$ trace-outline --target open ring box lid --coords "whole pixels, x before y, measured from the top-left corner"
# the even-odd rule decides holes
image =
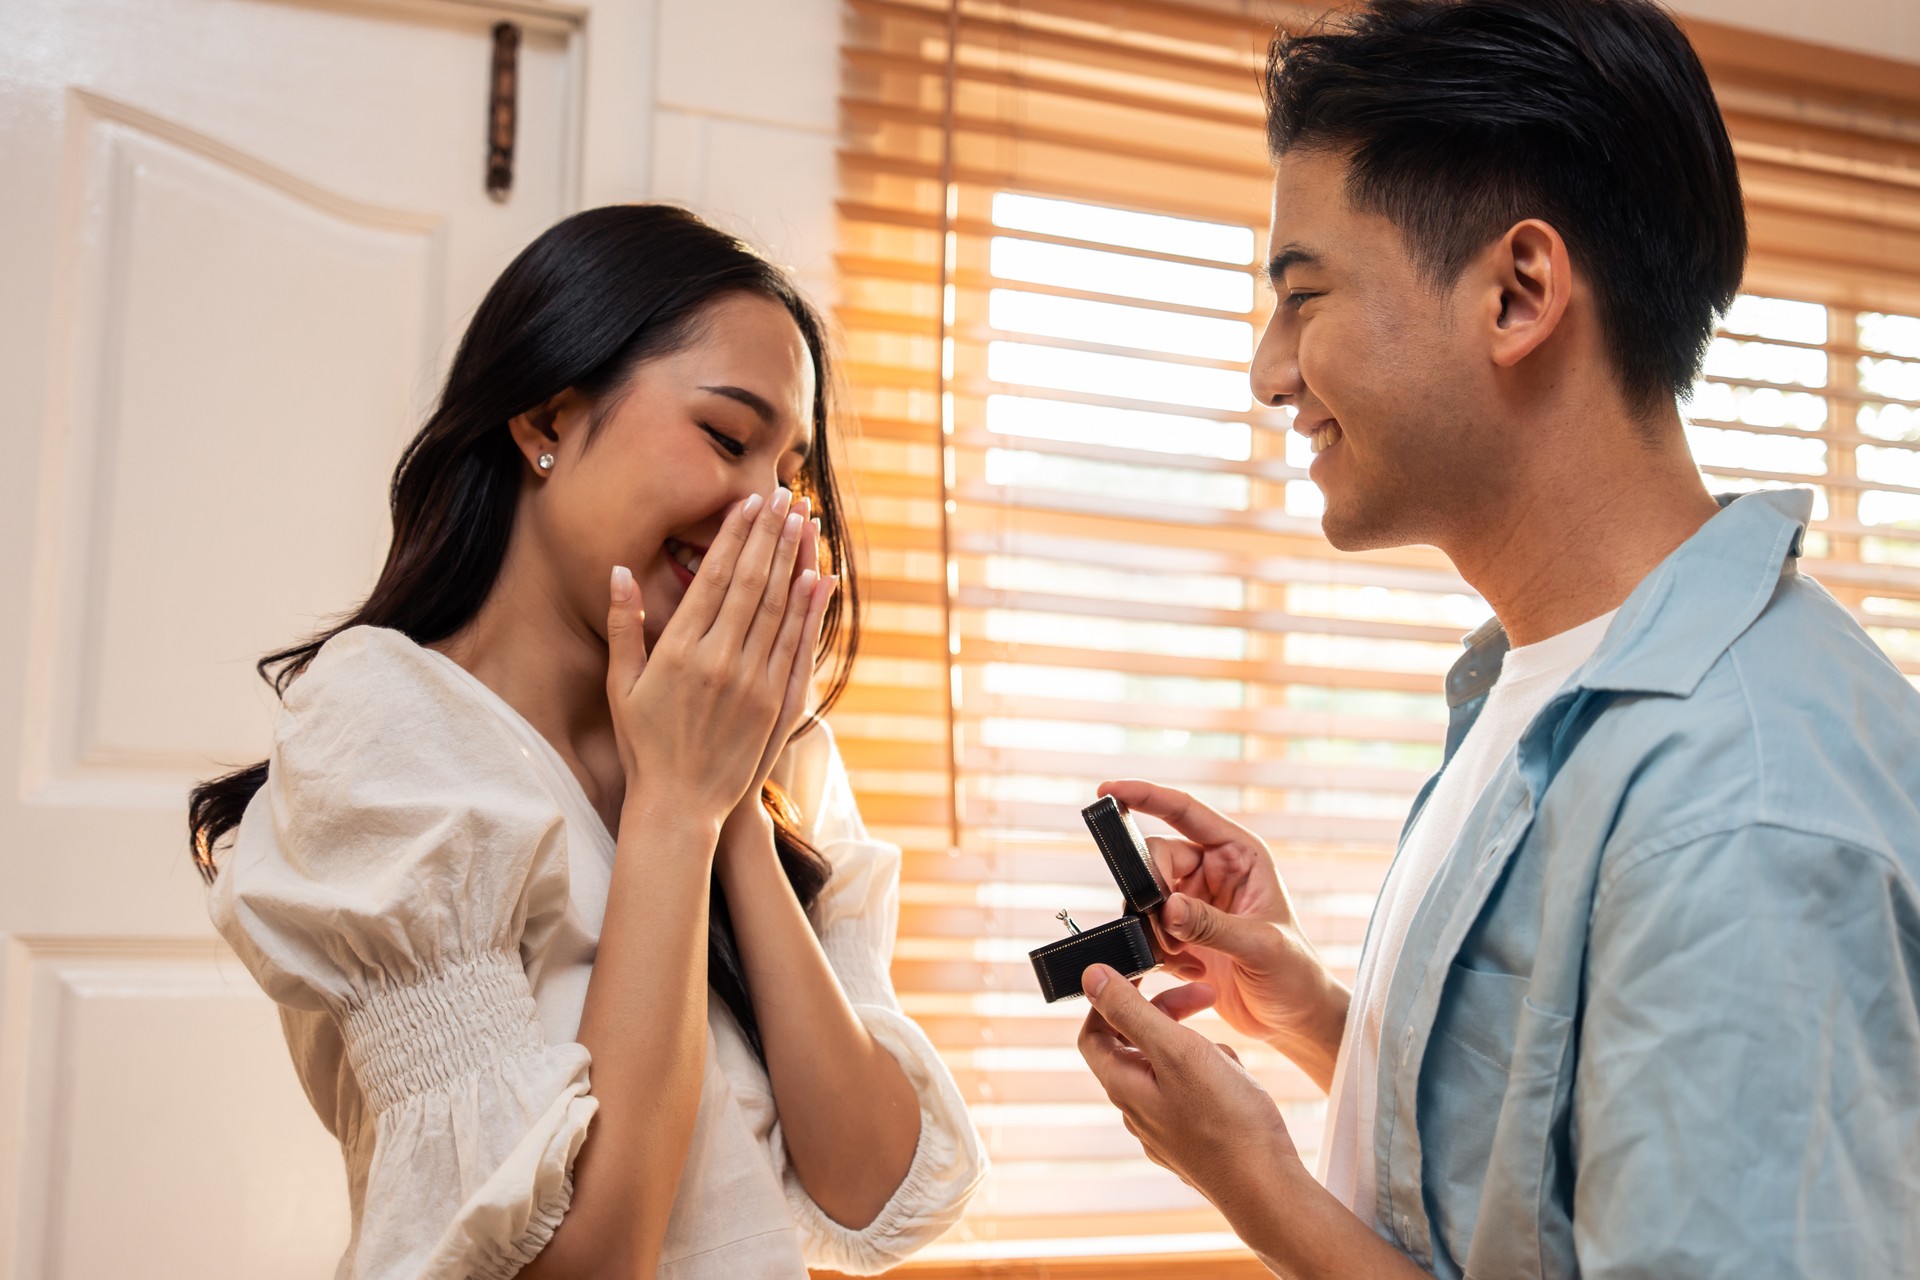
[[[1123,897],[1126,913],[1116,919],[1082,931],[1068,921],[1073,934],[1029,952],[1038,983],[1048,1004],[1082,995],[1081,976],[1089,965],[1105,963],[1130,979],[1158,966],[1145,916],[1163,904],[1169,891],[1126,807],[1109,795],[1082,810],[1082,816]]]

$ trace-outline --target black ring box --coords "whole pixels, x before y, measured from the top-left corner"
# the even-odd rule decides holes
[[[1087,966],[1104,962],[1131,979],[1159,966],[1145,917],[1163,903],[1169,891],[1126,807],[1112,797],[1105,797],[1082,810],[1082,815],[1125,901],[1125,913],[1119,918],[1037,948],[1029,953],[1039,985],[1048,1004],[1082,996],[1081,978]]]

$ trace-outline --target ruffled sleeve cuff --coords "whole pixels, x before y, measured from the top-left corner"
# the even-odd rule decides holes
[[[347,1050],[374,1119],[374,1147],[355,1252],[355,1276],[502,1280],[517,1273],[546,1246],[570,1204],[573,1166],[598,1104],[588,1091],[589,1054],[581,1044],[545,1044],[525,975],[515,955],[492,953],[450,966],[413,985],[375,987],[340,1019]]]
[[[915,1023],[895,1009],[856,1003],[853,1009],[876,1040],[898,1059],[920,1101],[920,1132],[913,1160],[899,1187],[871,1223],[855,1231],[833,1220],[808,1196],[789,1163],[783,1179],[787,1198],[796,1216],[811,1265],[863,1276],[883,1272],[942,1235],[960,1219],[966,1204],[984,1178],[988,1160],[959,1092],[931,1042]]]

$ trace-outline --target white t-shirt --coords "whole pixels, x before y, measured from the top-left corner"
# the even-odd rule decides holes
[[[1595,651],[1615,614],[1610,612],[1543,641],[1511,650],[1478,718],[1443,771],[1384,883],[1358,971],[1329,1098],[1326,1128],[1319,1159],[1321,1182],[1364,1221],[1373,1222],[1376,1203],[1374,1142],[1380,1027],[1386,995],[1413,917],[1488,783],[1538,712]]]

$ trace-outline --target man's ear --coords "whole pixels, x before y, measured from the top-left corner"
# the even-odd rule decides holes
[[[542,454],[558,454],[563,442],[584,419],[585,400],[569,387],[539,405],[510,419],[508,427],[517,448],[532,467],[539,471],[538,460]]]
[[[1558,330],[1570,302],[1573,283],[1570,256],[1563,238],[1552,226],[1535,218],[1516,223],[1487,251],[1482,260],[1487,282],[1489,352],[1496,366],[1513,368],[1549,339]]]

